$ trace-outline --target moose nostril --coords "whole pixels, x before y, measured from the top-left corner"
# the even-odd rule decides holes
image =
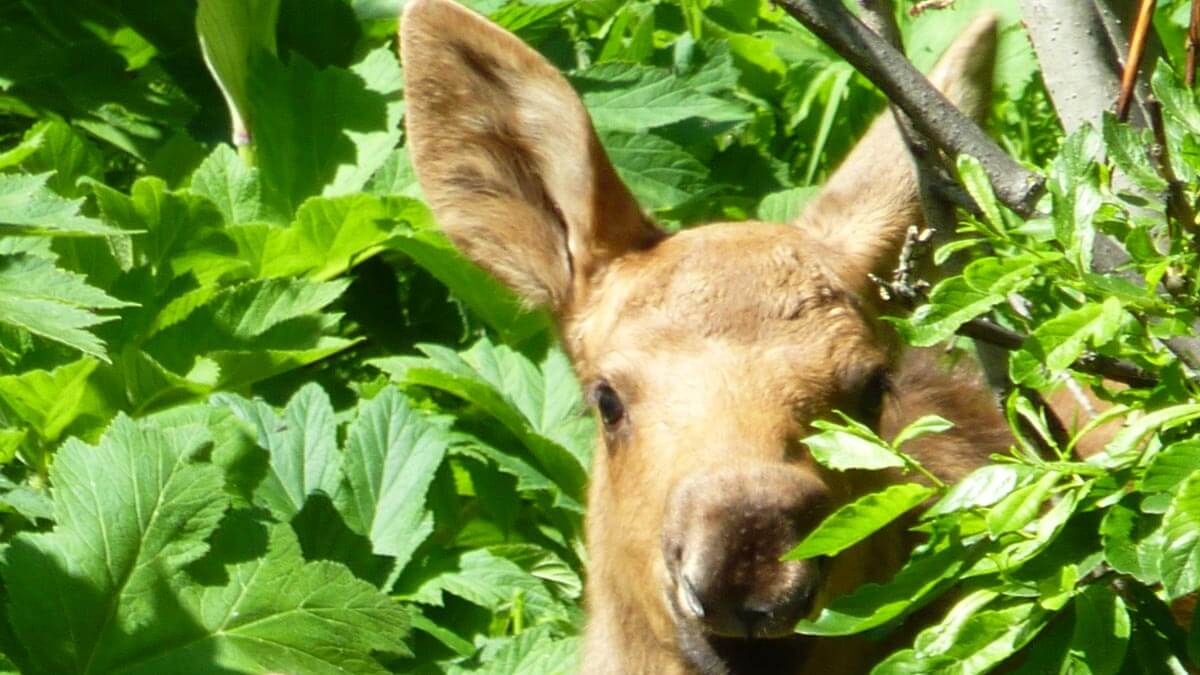
[[[707,615],[703,604],[700,600],[696,589],[685,573],[680,576],[680,587],[682,603],[686,609],[692,613],[698,619],[703,619]]]
[[[737,611],[737,617],[740,621],[746,633],[746,638],[752,638],[759,627],[766,623],[770,616],[770,611],[768,610],[756,607],[743,607]]]

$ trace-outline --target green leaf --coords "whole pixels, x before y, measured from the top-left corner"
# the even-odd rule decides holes
[[[52,192],[46,185],[52,174],[46,173],[37,175],[0,173],[0,234],[40,235],[53,236],[93,236],[115,234],[123,234],[122,230],[106,226],[95,219],[79,214],[83,199],[65,199]]]
[[[1034,519],[1040,511],[1043,503],[1061,478],[1057,472],[1048,472],[1035,483],[1016,490],[998,502],[988,513],[986,518],[989,531],[993,537],[1022,529]]]
[[[1150,160],[1149,153],[1155,142],[1150,129],[1135,130],[1127,124],[1118,121],[1110,111],[1104,111],[1102,119],[1102,133],[1108,155],[1117,167],[1140,188],[1150,193],[1158,193],[1167,190],[1167,183],[1159,174]]]
[[[944,496],[923,514],[923,518],[930,518],[972,508],[991,506],[1010,493],[1032,473],[1033,469],[1024,465],[1010,464],[999,464],[981,467],[950,487]]]
[[[889,524],[936,492],[933,488],[913,483],[891,485],[883,491],[866,495],[840,508],[825,519],[795,547],[783,556],[782,560],[799,560],[820,556],[832,556],[859,542]]]
[[[72,438],[61,448],[51,469],[56,527],[51,533],[18,535],[5,553],[4,577],[13,627],[40,671],[65,673],[109,671],[135,655],[149,635],[138,635],[148,624],[177,619],[164,612],[164,582],[206,552],[206,537],[215,527],[227,505],[218,468],[193,461],[209,439],[203,430],[165,431],[140,428],[124,416],[119,416],[95,448]]]
[[[104,174],[104,156],[87,138],[63,120],[55,119],[44,119],[28,129],[22,144],[33,142],[31,150],[20,162],[23,169],[29,173],[38,174],[53,172],[48,181],[48,186],[60,195],[73,199],[84,196],[85,190],[78,185],[80,177],[99,178]]]
[[[963,675],[986,672],[1018,651],[1038,634],[1048,620],[1048,613],[1035,602],[1020,602],[1004,609],[986,610],[973,614],[958,626],[947,649],[941,652],[927,652],[904,650],[893,655],[872,670],[872,675],[886,675],[896,673],[923,673],[943,675]]]
[[[296,54],[286,65],[264,54],[252,59],[247,93],[258,165],[267,197],[276,210],[291,215],[305,199],[318,195],[333,196],[357,192],[385,161],[399,140],[399,126],[403,105],[399,93],[403,85],[399,67],[390,48],[383,46],[369,53],[349,70],[333,67],[318,69]]]
[[[1129,641],[1131,628],[1130,619],[1123,600],[1109,585],[1093,584],[1086,587],[1075,599],[1075,622],[1071,645],[1071,672],[1083,675],[1115,675],[1121,671]]]
[[[814,426],[826,430],[803,440],[816,460],[822,465],[835,470],[861,469],[874,470],[901,467],[905,465],[903,460],[885,444],[842,430],[835,426],[818,421]]]
[[[987,175],[979,161],[970,155],[962,154],[957,157],[957,169],[960,179],[975,202],[981,208],[984,218],[983,222],[988,226],[992,235],[1004,238],[1005,223]]]
[[[1164,543],[1160,517],[1141,514],[1136,509],[1122,501],[1110,507],[1102,520],[1100,530],[1106,560],[1117,572],[1130,575],[1146,584],[1158,584],[1161,579],[1158,563]]]
[[[555,637],[549,627],[535,627],[505,640],[502,646],[483,660],[483,668],[468,670],[452,670],[451,674],[468,673],[479,675],[508,675],[518,673],[525,675],[569,675],[579,670],[579,637]]]
[[[594,427],[591,418],[585,416],[578,383],[565,355],[559,350],[550,350],[540,367],[508,347],[481,339],[466,351],[457,353],[438,345],[426,344],[417,347],[428,356],[423,359],[396,357],[369,361],[402,385],[417,385],[439,389],[478,406],[520,440],[544,472],[553,479],[560,489],[577,502],[582,501],[586,467],[590,466],[590,449]]]
[[[1172,444],[1154,456],[1140,480],[1139,489],[1144,492],[1173,492],[1177,486],[1190,476],[1195,469],[1200,466],[1200,440],[1186,440]]]
[[[191,178],[190,191],[211,201],[223,215],[227,225],[257,222],[267,222],[281,224],[285,220],[282,215],[272,211],[264,198],[261,178],[258,170],[250,166],[228,145],[220,143],[196,169]]]
[[[281,419],[267,404],[225,394],[213,397],[214,404],[228,406],[236,415],[254,427],[258,443],[269,452],[268,472],[255,492],[255,502],[265,507],[282,520],[289,520],[300,511],[309,495],[319,491],[333,498],[338,492],[342,457],[336,446],[336,433],[333,411],[327,395],[318,385],[310,383],[299,390],[288,403]]]
[[[87,284],[83,276],[61,269],[47,259],[26,254],[0,255],[0,322],[15,326],[40,336],[66,345],[109,363],[104,343],[86,329],[117,318],[95,314],[90,310],[122,308],[130,304],[115,299],[99,289]]]
[[[1140,446],[1145,437],[1152,432],[1160,429],[1165,430],[1200,417],[1200,404],[1182,404],[1169,407],[1149,413],[1123,428],[1116,434],[1102,452],[1088,458],[1088,462],[1107,468],[1116,468],[1135,461],[1140,457]]]
[[[951,336],[966,322],[984,314],[993,307],[1003,302],[1006,294],[1021,289],[1033,279],[1037,271],[1037,260],[1027,257],[1013,259],[986,258],[974,261],[965,268],[962,276],[951,277],[935,285],[927,304],[921,306],[906,320],[893,321],[907,342],[914,346],[931,346]]]
[[[512,562],[486,548],[480,548],[459,553],[438,562],[446,568],[406,594],[401,588],[402,595],[422,604],[442,605],[444,592],[496,613],[518,609],[529,626],[558,623],[569,620],[568,605],[554,596],[542,581]]]
[[[648,133],[639,134],[615,131],[601,133],[601,140],[618,173],[642,205],[652,210],[665,210],[681,205],[700,194],[708,178],[708,169],[680,146],[659,136]]]
[[[805,205],[818,191],[815,187],[808,186],[806,187],[792,188],[769,194],[762,199],[757,208],[756,217],[762,221],[778,223],[793,223],[799,218]]]
[[[421,218],[425,209],[407,199],[385,199],[363,193],[332,198],[320,197],[309,198],[299,208],[294,222],[287,229],[270,229],[265,239],[260,259],[254,262],[261,276],[274,277],[303,274],[318,279],[331,279],[378,252],[391,235],[397,221],[411,211]]]
[[[901,448],[905,443],[928,435],[944,433],[954,427],[954,423],[938,415],[930,414],[922,417],[908,424],[893,438],[891,445],[896,448]]]
[[[397,558],[397,568],[402,570],[416,548],[428,533],[422,529],[422,522],[426,517],[425,496],[449,445],[449,438],[442,426],[416,413],[397,389],[388,387],[370,401],[360,403],[358,415],[349,428],[344,456],[344,472],[349,488],[346,507],[353,515],[352,522],[371,539],[373,552]]]
[[[0,377],[0,399],[21,419],[32,427],[43,440],[56,441],[65,429],[81,415],[95,411],[99,404],[94,398],[95,394],[89,385],[89,378],[99,364],[95,359],[86,357],[49,371],[41,370],[31,370],[19,374]]]
[[[159,627],[161,638],[142,652],[122,672],[145,675],[168,672],[191,675],[219,672],[270,672],[381,675],[387,672],[372,656],[376,651],[401,655],[409,653],[403,641],[409,627],[405,610],[366,582],[354,578],[345,567],[328,561],[305,562],[294,534],[286,524],[265,527],[236,512],[225,519],[213,539],[213,551],[205,568],[220,565],[222,585],[208,586],[187,585],[178,596],[189,618],[181,625]],[[246,561],[246,549],[265,541],[265,553]]]
[[[1110,296],[1102,303],[1090,303],[1044,322],[1033,333],[1021,349],[1028,356],[1021,360],[1015,358],[1011,363],[1010,372],[1014,382],[1036,386],[1068,368],[1081,357],[1087,346],[1101,347],[1114,339],[1119,332],[1126,315],[1119,300]]]
[[[1200,588],[1200,470],[1196,470],[1180,486],[1163,520],[1162,527],[1164,540],[1160,568],[1163,585],[1169,599],[1179,598]]]
[[[805,635],[828,636],[852,635],[875,628],[920,608],[925,602],[950,584],[964,565],[965,550],[957,543],[910,559],[891,581],[885,584],[867,583],[836,599],[821,611],[815,620],[803,620],[796,627],[797,632]]]
[[[616,131],[639,132],[696,117],[712,122],[737,123],[747,121],[750,116],[740,105],[708,95],[692,83],[673,75],[668,70],[640,64],[608,62],[574,72],[572,78],[597,128]]]
[[[430,229],[424,222],[413,218],[414,227],[411,231],[401,228],[387,245],[402,252],[444,284],[460,300],[481,319],[500,334],[508,344],[518,344],[547,330],[550,322],[544,313],[529,310],[509,289],[465,257],[441,231]]]

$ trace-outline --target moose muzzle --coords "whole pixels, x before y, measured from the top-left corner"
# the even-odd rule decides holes
[[[790,636],[797,621],[810,612],[820,584],[820,564],[815,560],[783,561],[779,559],[828,514],[831,496],[823,481],[802,467],[779,463],[695,472],[681,480],[669,495],[662,539],[667,575],[667,602],[677,623],[715,637],[768,638]]]

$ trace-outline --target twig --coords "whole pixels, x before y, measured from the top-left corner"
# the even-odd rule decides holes
[[[1189,89],[1194,87],[1197,62],[1197,51],[1200,46],[1200,0],[1192,0],[1191,11],[1187,42],[1185,77],[1185,83]]]
[[[841,3],[828,0],[777,0],[784,9],[868,78],[910,117],[917,131],[950,155],[970,154],[980,161],[991,182],[998,199],[1018,214],[1029,217],[1044,189],[1044,178],[1026,169],[1012,159],[971,120],[961,113],[908,62],[899,51],[889,45],[845,9]]]
[[[1197,235],[1196,217],[1192,207],[1185,194],[1183,182],[1178,179],[1170,160],[1161,102],[1150,97],[1145,103],[1155,141],[1150,153],[1162,178],[1167,182],[1168,187],[1166,204],[1168,215],[1177,222],[1182,229],[1193,236]]]
[[[909,17],[915,17],[930,9],[944,9],[953,5],[956,0],[921,0],[912,6],[908,11]]]
[[[1139,68],[1144,53],[1152,15],[1156,4],[1156,0],[1141,0],[1138,16],[1131,36],[1129,49],[1122,73],[1120,88],[1117,104],[1116,116],[1123,121],[1127,119]]]
[[[1092,353],[1086,353],[1070,366],[1074,370],[1097,375],[1135,387],[1151,387],[1157,384],[1157,378],[1131,363],[1105,356]],[[956,333],[1010,350],[1019,349],[1026,340],[1026,336],[982,318],[976,318],[964,324]]]

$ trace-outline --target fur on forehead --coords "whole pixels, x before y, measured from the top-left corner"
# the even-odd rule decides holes
[[[862,331],[868,331],[858,297],[843,286],[838,277],[828,272],[823,248],[798,228],[762,222],[716,224],[685,231],[662,241],[644,253],[630,254],[616,261],[602,278],[597,279],[592,293],[580,303],[563,328],[571,350],[581,357],[594,350],[585,343],[603,344],[618,331],[630,328],[655,339],[711,337],[738,343],[768,342],[773,334],[784,335],[797,331],[811,332],[814,321],[837,333],[833,325],[845,320],[862,326]]]

